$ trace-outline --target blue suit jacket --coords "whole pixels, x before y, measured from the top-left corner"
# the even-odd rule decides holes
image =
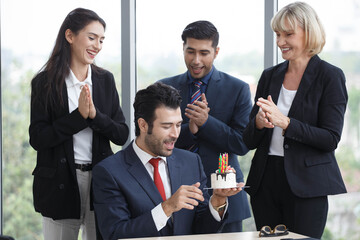
[[[244,177],[238,161],[237,155],[245,155],[248,151],[248,149],[243,141],[242,134],[248,122],[248,118],[252,107],[251,96],[248,84],[225,73],[218,71],[213,65],[214,71],[205,92],[210,110],[208,119],[205,125],[199,131],[196,136],[192,135],[189,129],[189,119],[184,115],[186,106],[189,102],[189,88],[187,82],[187,72],[180,75],[160,80],[163,83],[170,85],[179,90],[183,100],[181,107],[183,122],[180,135],[176,145],[177,148],[187,149],[197,141],[199,148],[198,153],[201,158],[205,172],[208,178],[208,184],[210,187],[210,174],[214,172],[218,167],[218,162],[219,154],[225,152],[229,153],[229,164],[235,168],[237,176],[237,182],[244,182]],[[228,222],[240,221],[246,218],[250,217],[249,205],[245,191],[241,191],[240,193],[229,198],[229,212],[233,213],[229,217]]]
[[[153,236],[176,235],[217,232],[222,223],[215,220],[211,214],[208,205],[209,196],[206,189],[204,195],[205,201],[200,203],[194,210],[189,210],[183,209],[173,214],[169,220],[167,225],[158,233],[150,211],[163,201],[152,179],[143,164],[134,151],[131,143],[127,148],[104,160],[95,166],[93,170],[93,180],[94,206],[99,228],[103,239],[113,239],[135,237],[148,237]],[[190,152],[175,148],[172,155],[166,159],[169,173],[172,194],[174,194],[181,185],[191,185],[197,182],[201,183],[200,189],[203,189],[206,185],[206,179],[200,159],[198,155]]]
[[[316,55],[310,59],[288,114],[291,121],[289,126],[285,133],[284,146],[284,166],[289,185],[294,194],[302,198],[322,196],[333,194],[345,193],[346,191],[335,157],[334,153],[341,136],[344,120],[344,115],[348,98],[345,83],[345,77],[342,70],[322,60]],[[259,187],[265,168],[273,129],[256,130],[255,118],[259,108],[255,103],[250,116],[250,122],[244,132],[244,140],[250,149],[257,148],[252,163],[247,182],[252,187],[246,190],[251,196],[255,195]],[[255,100],[261,97],[266,98],[270,94],[274,102],[277,103],[280,91],[288,65],[288,60],[276,66],[264,70],[258,84]]]

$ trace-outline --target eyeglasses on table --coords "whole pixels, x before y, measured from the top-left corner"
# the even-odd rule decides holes
[[[289,232],[287,228],[284,224],[278,224],[274,229],[270,229],[272,228],[268,226],[264,226],[260,229],[259,236],[260,237],[269,237],[280,236],[289,234]]]

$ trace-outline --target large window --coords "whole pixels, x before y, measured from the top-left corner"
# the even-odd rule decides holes
[[[36,0],[29,1],[15,0],[0,0],[1,8],[1,67],[2,151],[3,169],[2,173],[3,233],[14,236],[17,240],[42,239],[41,228],[41,216],[34,211],[32,199],[32,173],[36,160],[36,152],[29,146],[28,139],[30,88],[30,82],[35,73],[43,66],[51,51],[60,25],[68,12],[77,7],[89,8],[98,13],[107,23],[106,37],[102,51],[97,58],[96,63],[112,72],[117,82],[119,94],[121,94],[121,24],[121,0],[109,0],[101,2],[95,0],[68,0],[58,1]],[[162,78],[186,72],[183,56],[181,34],[187,24],[197,20],[209,20],[216,26],[220,34],[220,52],[214,63],[216,68],[239,78],[249,83],[253,94],[256,89],[256,85],[264,66],[264,3],[268,0],[253,0],[249,1],[229,0],[224,1],[216,0],[136,0],[136,64],[137,88],[140,89]],[[339,164],[349,193],[330,197],[329,214],[324,239],[360,239],[360,186],[357,178],[360,174],[360,126],[359,122],[360,108],[360,45],[358,40],[360,36],[360,2],[355,0],[338,1],[334,0],[319,0],[315,1],[305,0],[314,7],[323,23],[327,34],[327,43],[319,57],[343,69],[347,79],[349,101],[342,139],[336,153]],[[246,156],[239,158],[245,177],[249,169],[253,152],[249,152]],[[250,231],[255,229],[253,217],[245,221],[244,231]],[[292,1],[288,0],[278,0],[279,9]]]
[[[44,65],[53,47],[60,25],[70,11],[78,7],[88,8],[98,13],[107,23],[103,48],[96,60],[97,65],[109,70],[113,73],[117,82],[119,94],[121,94],[120,83],[121,71],[120,58],[121,43],[120,36],[121,31],[120,8],[121,1],[115,0],[107,0],[105,4],[95,0],[66,0],[58,1],[36,0],[31,1],[9,0],[1,0],[1,77],[2,83],[1,87],[2,95],[2,144],[3,150],[2,154],[3,166],[2,178],[3,214],[3,233],[14,237],[18,240],[42,239],[41,229],[41,216],[33,210],[32,183],[33,178],[31,174],[36,162],[36,153],[30,146],[28,142],[28,135],[30,99],[30,82],[35,73]]]
[[[146,0],[136,0],[137,55],[137,86],[140,89],[162,78],[184,73],[186,69],[183,57],[182,41],[181,36],[183,29],[190,23],[199,20],[207,20],[213,23],[216,27],[220,35],[219,44],[220,50],[217,58],[215,59],[214,64],[217,69],[228,73],[241,79],[249,83],[256,83],[260,75],[263,68],[264,44],[264,0],[247,1],[229,0],[225,1],[211,0],[185,0],[179,1],[157,0],[150,1]]]

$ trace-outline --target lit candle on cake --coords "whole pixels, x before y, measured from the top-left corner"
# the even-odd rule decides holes
[[[219,157],[219,173],[225,173],[226,169],[227,171],[228,165],[228,154],[226,153],[222,154],[220,154]]]
[[[218,168],[215,172],[211,174],[211,187],[214,189],[228,188],[232,188],[236,187],[236,174],[234,170],[228,165],[228,153],[225,153],[221,154],[220,152],[219,159],[219,164]]]

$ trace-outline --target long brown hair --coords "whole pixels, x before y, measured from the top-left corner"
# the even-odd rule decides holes
[[[45,82],[41,82],[34,83],[32,80],[32,104],[38,100],[43,99],[46,101],[41,103],[46,105],[44,107],[53,107],[56,101],[60,101],[61,106],[64,104],[62,93],[62,89],[66,78],[70,73],[71,51],[70,45],[65,38],[65,32],[68,28],[75,34],[77,34],[84,28],[93,21],[97,21],[101,23],[105,30],[106,26],[105,21],[97,15],[94,11],[82,8],[76,8],[67,15],[60,28],[56,40],[55,45],[49,59],[34,78],[33,80],[41,73],[46,74]],[[98,69],[93,63],[92,69]]]

